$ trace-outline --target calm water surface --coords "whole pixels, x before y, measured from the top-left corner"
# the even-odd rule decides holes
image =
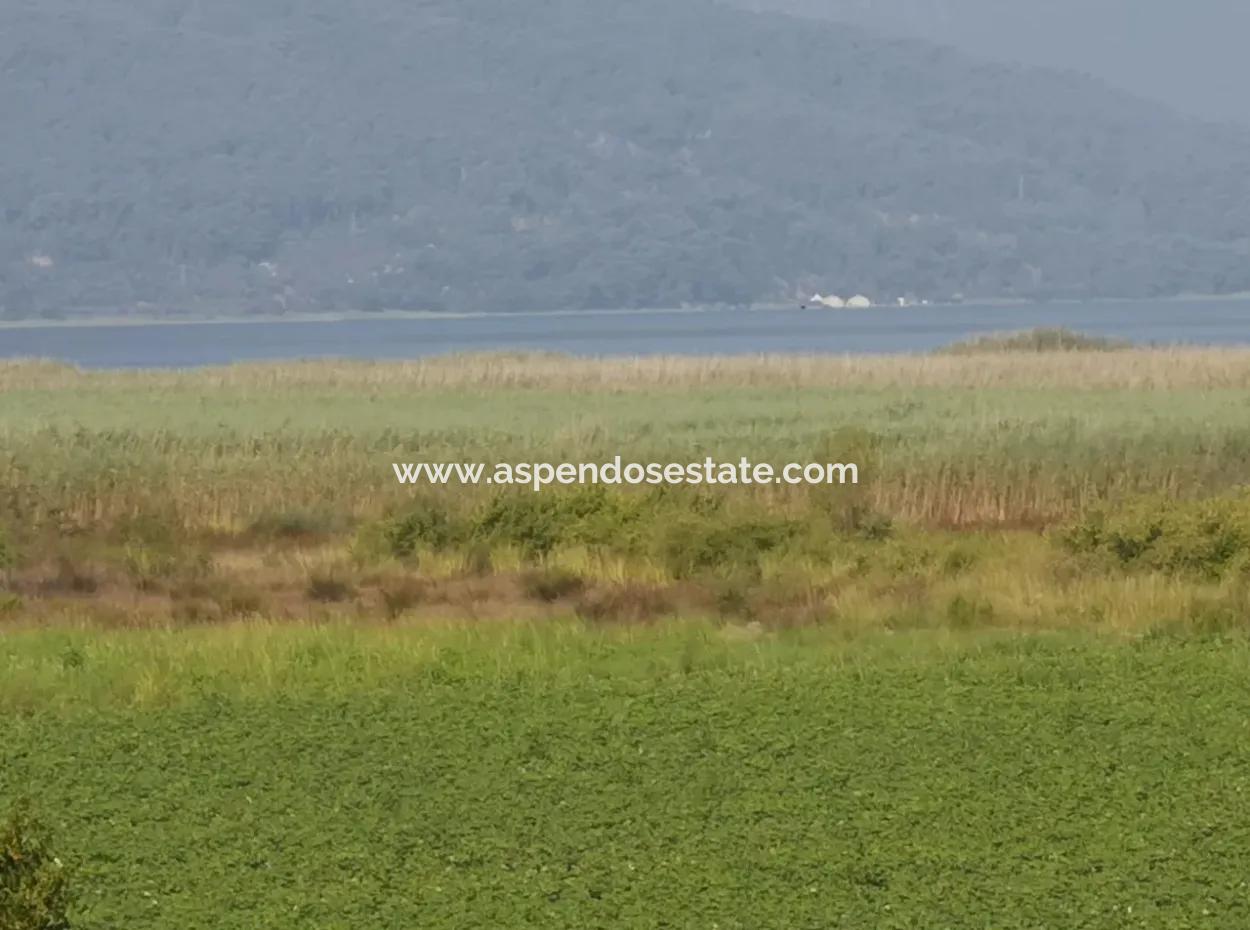
[[[885,353],[927,351],[979,333],[1056,326],[1143,343],[1227,345],[1250,344],[1250,299],[1097,303],[1055,303],[1005,307],[972,305],[839,311],[825,310],[666,312],[564,315],[497,315],[466,318],[427,318],[305,322],[49,327],[0,330],[0,357],[40,357],[62,360],[93,368],[200,366],[242,361],[334,357],[400,359],[455,352],[548,350],[580,355],[807,353]]]

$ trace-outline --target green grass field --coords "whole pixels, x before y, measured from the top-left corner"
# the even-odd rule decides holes
[[[749,637],[688,625],[594,633],[577,627],[427,630],[224,628],[200,632],[107,634],[31,633],[0,640],[7,675],[0,684],[0,796],[30,795],[50,825],[80,891],[73,926],[87,928],[595,927],[857,928],[1235,928],[1250,922],[1244,851],[1250,847],[1250,723],[1250,644],[1243,640],[1181,639],[1112,642],[1083,637],[916,636],[846,642],[813,632]]]

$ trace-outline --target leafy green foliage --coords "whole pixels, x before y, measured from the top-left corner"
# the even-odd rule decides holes
[[[471,538],[513,545],[530,557],[545,557],[560,544],[598,546],[624,552],[630,551],[636,544],[638,530],[645,520],[654,518],[663,495],[629,494],[599,486],[585,486],[567,490],[549,490],[541,493],[505,491],[496,494],[475,518],[470,532]]]
[[[70,896],[66,873],[62,864],[51,851],[42,825],[34,818],[26,802],[18,802],[0,827],[0,930],[67,930],[70,926],[67,916]]]
[[[674,518],[661,528],[659,551],[665,565],[675,578],[690,578],[706,572],[731,573],[738,572],[759,573],[759,558],[779,548],[796,535],[797,525],[792,521],[762,516],[748,520],[736,520],[719,516],[701,517],[692,514]]]
[[[1250,701],[1250,645],[1242,638],[1160,637],[1130,642],[1068,637],[977,637],[962,643],[915,634],[844,644],[807,633],[734,640],[724,631],[688,626],[607,631],[510,628],[437,634],[382,630],[273,630],[263,639],[240,641],[238,631],[196,637],[80,637],[88,662],[72,674],[57,671],[56,700],[0,716],[0,797],[34,785],[40,806],[61,811],[59,834],[86,864],[74,924],[92,928],[464,928],[838,927],[1153,930],[1246,926],[1245,851],[1250,845],[1250,793],[1245,766],[1245,709]],[[59,671],[66,638],[53,632],[0,644],[0,661],[29,670],[42,654]],[[108,683],[128,673],[172,688],[157,702],[112,692]]]
[[[1230,570],[1250,569],[1250,496],[1241,494],[1193,501],[1173,501],[1160,498],[1146,498],[1118,508],[1101,509],[1063,529],[1057,538],[1072,553],[1100,556],[1123,567],[1219,577]]]
[[[423,548],[441,552],[457,538],[457,530],[446,507],[431,498],[427,498],[413,505],[404,513],[385,522],[381,529],[382,537],[390,554],[399,558],[406,558],[415,554]]]

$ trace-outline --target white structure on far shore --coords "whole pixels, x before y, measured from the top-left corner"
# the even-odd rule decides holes
[[[821,306],[833,309],[840,309],[846,306],[845,300],[836,295],[823,296],[818,293],[813,295],[808,303],[813,306]]]
[[[858,294],[849,299],[845,304],[846,308],[859,309],[871,308],[873,302],[867,297],[861,294]]]

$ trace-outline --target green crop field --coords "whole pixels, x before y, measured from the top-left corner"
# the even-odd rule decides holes
[[[1234,928],[1250,925],[1245,852],[1250,846],[1250,649],[1244,640],[1158,638],[1128,643],[1077,637],[922,636],[844,643],[815,632],[748,637],[687,623],[676,627],[595,632],[563,625],[479,631],[228,627],[177,633],[29,633],[0,641],[0,796],[29,795],[44,814],[79,891],[73,926],[85,928],[626,928],[994,928]]]

